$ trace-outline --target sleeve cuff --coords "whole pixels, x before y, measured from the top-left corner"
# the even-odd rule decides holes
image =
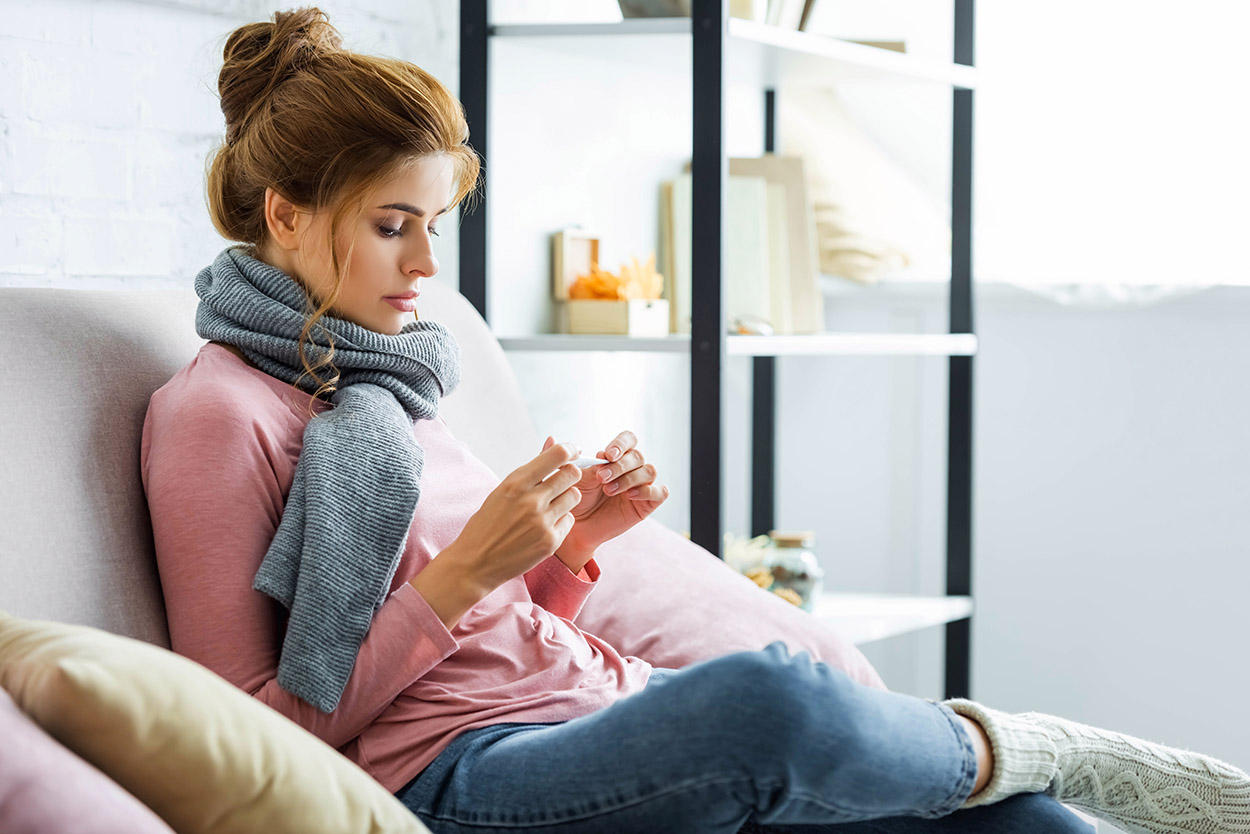
[[[586,582],[593,583],[597,582],[602,571],[593,557],[592,557],[578,574],[577,578],[581,579]]]
[[[388,602],[395,602],[403,611],[402,616],[406,624],[406,630],[414,636],[420,634],[429,639],[430,647],[427,651],[431,653],[420,659],[427,661],[436,658],[435,663],[440,662],[459,648],[459,644],[419,591],[410,583],[406,582],[388,598]],[[413,638],[413,645],[419,645],[421,641]],[[433,664],[426,668],[432,668]]]
[[[526,574],[525,578],[533,600],[552,613],[569,620],[575,619],[589,595],[597,585],[600,569],[593,557],[576,576],[557,556],[552,555]]]

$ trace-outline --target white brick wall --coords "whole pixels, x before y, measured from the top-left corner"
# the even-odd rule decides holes
[[[205,160],[225,130],[215,90],[224,37],[235,27],[301,3],[254,0],[55,0],[0,0],[0,285],[87,287],[189,285],[195,275],[225,244],[208,221],[203,188]],[[319,3],[343,34],[348,48],[411,59],[457,90],[457,4],[450,0],[421,0],[405,3],[360,0]],[[444,242],[444,271],[450,263]]]

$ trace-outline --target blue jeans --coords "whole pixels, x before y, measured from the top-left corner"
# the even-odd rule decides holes
[[[436,834],[634,834],[734,834],[740,830],[808,834],[1042,834],[1091,833],[1093,829],[1048,796],[1027,793],[993,805],[957,811],[973,789],[977,766],[971,741],[949,706],[860,685],[839,670],[776,642],[761,650],[735,653],[676,670],[656,669],[645,689],[595,713],[560,723],[506,723],[464,732],[396,796]]]

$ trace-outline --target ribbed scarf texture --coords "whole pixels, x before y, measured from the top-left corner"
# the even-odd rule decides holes
[[[313,364],[327,352],[320,326],[333,336],[333,367],[342,375],[330,400],[335,406],[308,421],[293,481],[276,534],[255,577],[253,588],[276,599],[290,611],[277,674],[279,685],[327,714],[337,707],[374,614],[384,602],[405,545],[420,492],[423,452],[413,435],[414,421],[436,417],[440,400],[459,384],[460,350],[452,334],[439,323],[411,321],[396,335],[386,335],[326,314],[315,328],[304,350]],[[207,339],[236,346],[263,371],[313,394],[319,386],[304,370],[298,351],[299,335],[307,320],[307,292],[292,276],[250,255],[244,247],[229,247],[195,277],[197,334]],[[317,369],[325,378],[330,368]]]

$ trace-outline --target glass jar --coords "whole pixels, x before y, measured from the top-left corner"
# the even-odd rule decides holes
[[[773,530],[769,532],[770,546],[765,556],[765,565],[771,574],[772,582],[770,589],[809,612],[813,610],[814,604],[822,589],[824,572],[818,562],[813,550],[815,540],[814,531],[785,532]]]

